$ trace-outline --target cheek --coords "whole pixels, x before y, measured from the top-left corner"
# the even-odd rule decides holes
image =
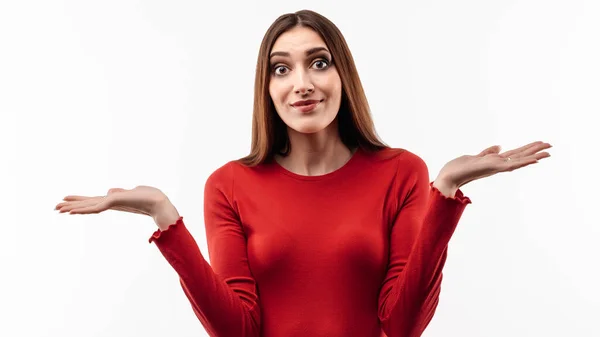
[[[272,83],[272,81],[269,85],[269,94],[271,98],[274,103],[276,102],[276,90],[275,92],[274,87]]]
[[[269,93],[272,100],[275,106],[280,106],[284,103],[282,102],[285,98],[285,91],[281,83],[278,83],[278,81],[271,81],[269,85]]]
[[[341,81],[338,81],[335,86],[334,91],[334,96],[338,102],[339,100],[340,102],[341,98],[342,88]]]
[[[341,100],[341,93],[342,89],[341,80],[337,72],[333,72],[324,78],[323,87],[327,92],[327,94],[331,100],[336,101]]]

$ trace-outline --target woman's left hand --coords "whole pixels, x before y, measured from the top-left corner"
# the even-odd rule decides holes
[[[549,143],[537,141],[513,150],[499,153],[501,148],[497,145],[489,147],[477,155],[464,155],[453,160],[444,165],[434,183],[434,186],[447,195],[453,196],[457,189],[469,182],[502,172],[508,172],[536,163],[540,160],[551,156],[548,152],[539,152],[552,147]]]

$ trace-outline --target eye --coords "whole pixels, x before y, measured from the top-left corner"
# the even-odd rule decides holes
[[[278,65],[273,68],[273,73],[276,75],[285,75],[288,70],[289,69],[285,66],[281,65]]]
[[[319,70],[323,70],[329,67],[329,63],[330,62],[324,59],[320,59],[316,61],[313,64],[314,67]]]

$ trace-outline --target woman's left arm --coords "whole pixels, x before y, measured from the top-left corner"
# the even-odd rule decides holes
[[[406,196],[400,198],[402,203],[392,225],[390,234],[389,265],[379,294],[378,313],[382,328],[388,337],[416,337],[421,335],[431,320],[437,306],[442,278],[442,270],[446,260],[448,243],[466,206],[471,202],[469,198],[464,196],[460,190],[455,191],[455,196],[451,198],[444,195],[430,182],[426,165],[421,159],[415,156],[406,156],[401,165],[406,169],[410,169],[410,175],[403,179],[405,184],[400,193]]]
[[[406,182],[409,186],[408,192],[402,203],[391,230],[389,267],[379,295],[379,318],[383,329],[388,337],[417,337],[421,335],[433,317],[438,303],[442,278],[442,270],[446,260],[449,241],[467,204],[471,202],[459,188],[469,182],[501,172],[507,172],[529,165],[549,156],[548,152],[539,152],[550,147],[547,143],[535,142],[514,150],[499,154],[500,146],[493,146],[474,156],[461,156],[447,163],[442,169],[434,182],[430,184],[426,164],[416,156],[407,161],[412,165],[411,176]]]

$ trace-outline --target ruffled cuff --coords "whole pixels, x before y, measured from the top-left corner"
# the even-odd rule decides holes
[[[454,197],[450,197],[446,196],[439,191],[435,186],[433,186],[434,182],[433,180],[430,184],[431,190],[434,196],[439,197],[440,197],[445,200],[453,200],[463,205],[471,204],[472,202],[470,198],[464,195],[462,191],[459,188],[456,192]]]
[[[168,232],[169,230],[173,231],[172,230],[171,228],[178,225],[183,225],[183,216],[180,216],[178,220],[175,223],[171,224],[164,230],[157,229],[152,235],[149,239],[148,242],[151,243],[154,241],[159,239],[163,233]]]

